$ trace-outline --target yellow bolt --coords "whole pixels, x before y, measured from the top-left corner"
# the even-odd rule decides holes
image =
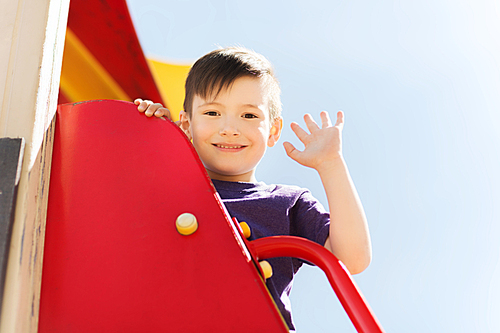
[[[259,263],[262,270],[264,274],[264,278],[267,279],[273,276],[273,272],[272,268],[268,261],[260,261]]]
[[[249,226],[246,222],[241,222],[239,224],[243,232],[243,234],[247,239],[250,238],[251,234],[251,230]]]
[[[189,213],[184,213],[180,215],[179,215],[176,221],[176,227],[179,233],[183,235],[190,235],[194,233],[197,229],[198,227],[198,223],[195,216],[193,214]]]

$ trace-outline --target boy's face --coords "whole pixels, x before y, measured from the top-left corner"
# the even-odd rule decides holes
[[[268,108],[268,97],[261,79],[249,77],[242,77],[235,80],[229,88],[221,90],[215,99],[208,98],[204,99],[197,95],[193,98],[192,112],[190,117],[183,113],[181,117],[181,127],[192,140],[193,144],[209,175],[212,179],[250,182],[255,181],[255,169],[266,151],[267,146],[272,147],[280,136],[282,122],[280,118],[271,124]]]

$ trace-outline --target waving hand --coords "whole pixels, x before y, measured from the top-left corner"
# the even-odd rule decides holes
[[[305,147],[303,151],[297,149],[289,142],[285,142],[284,145],[287,155],[302,165],[316,169],[327,168],[333,162],[342,157],[342,132],[344,121],[344,115],[342,111],[337,112],[337,119],[335,125],[333,125],[327,112],[323,111],[320,115],[321,119],[321,127],[315,122],[311,115],[305,114],[304,119],[309,133],[294,122],[290,126]]]

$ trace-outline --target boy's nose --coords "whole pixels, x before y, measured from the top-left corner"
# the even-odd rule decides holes
[[[222,136],[239,136],[240,134],[240,133],[236,126],[233,125],[235,124],[225,123],[220,130],[219,134]]]

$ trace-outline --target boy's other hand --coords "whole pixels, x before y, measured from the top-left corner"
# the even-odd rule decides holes
[[[165,117],[169,119],[171,119],[171,115],[169,110],[159,103],[153,103],[152,101],[148,100],[143,100],[139,98],[134,101],[134,104],[138,106],[138,111],[143,113],[148,117],[154,116],[159,117]]]
[[[324,111],[320,114],[322,124],[320,128],[311,115],[307,114],[303,117],[310,133],[301,128],[297,123],[293,122],[291,124],[292,129],[305,147],[303,151],[299,151],[289,142],[284,142],[284,147],[288,156],[302,165],[316,169],[318,171],[323,168],[330,167],[332,162],[338,161],[342,156],[342,132],[344,121],[344,115],[342,111],[337,112],[337,121],[333,126],[328,113]]]

